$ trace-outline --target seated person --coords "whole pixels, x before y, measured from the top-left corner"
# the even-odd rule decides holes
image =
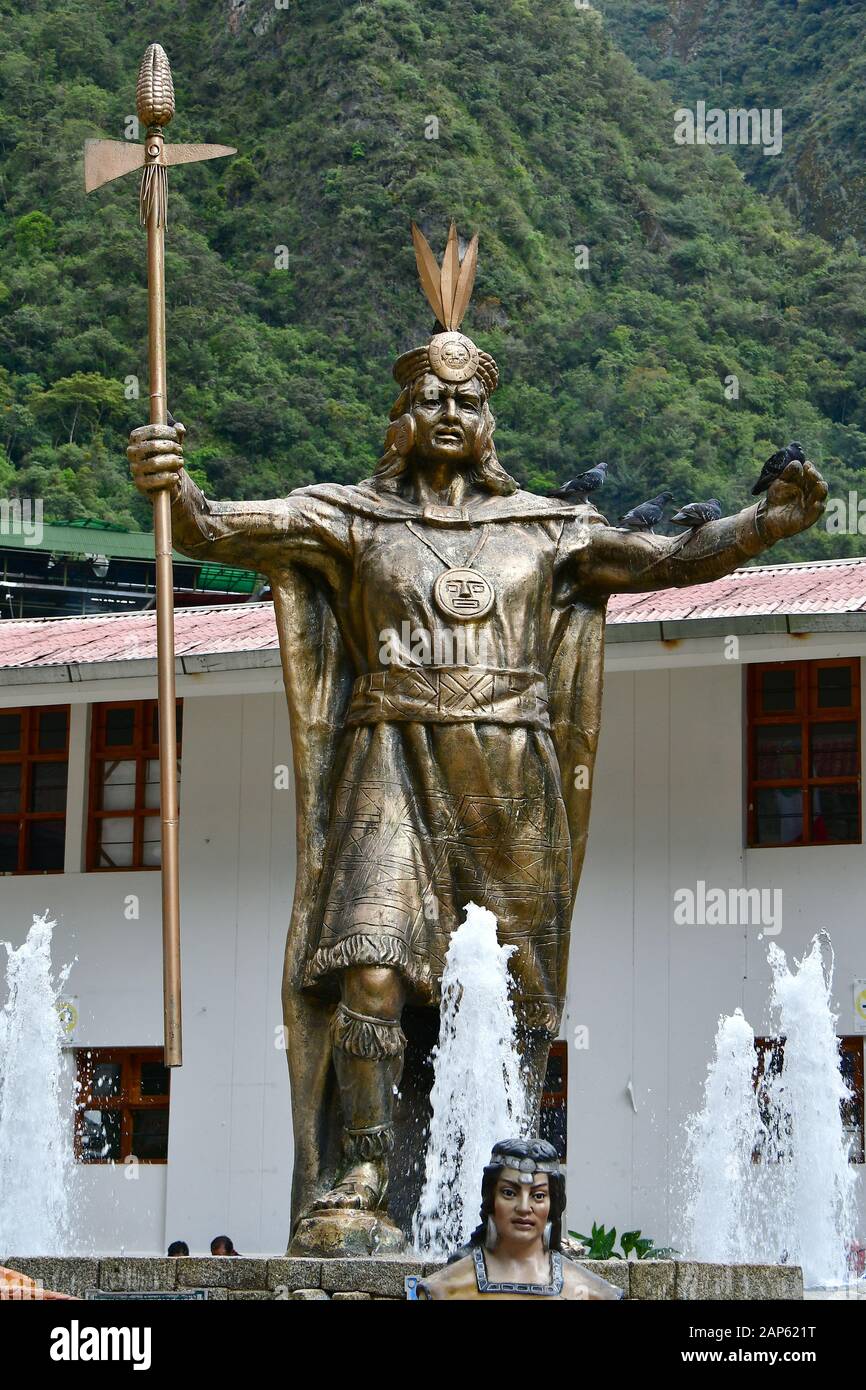
[[[456,1254],[445,1268],[417,1283],[418,1299],[456,1299],[545,1297],[558,1300],[616,1300],[624,1297],[623,1291],[568,1259],[561,1251],[562,1224],[565,1208],[565,1181],[555,1148],[544,1140],[511,1139],[496,1144],[482,1178],[481,1223],[471,1235],[468,1247]]]

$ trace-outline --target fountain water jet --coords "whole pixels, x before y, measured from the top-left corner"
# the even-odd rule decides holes
[[[685,1123],[688,1167],[699,1177],[687,1193],[684,1220],[691,1246],[700,1243],[700,1258],[712,1262],[746,1262],[755,1258],[755,1227],[745,1210],[754,1197],[752,1155],[763,1126],[752,1078],[755,1064],[754,1033],[739,1008],[731,1016],[720,1018],[715,1040],[715,1056],[709,1065],[705,1083],[703,1108]]]
[[[451,1253],[466,1242],[478,1219],[478,1197],[483,1169],[494,1143],[510,1135],[528,1135],[530,1124],[515,1037],[515,1020],[509,996],[508,960],[515,948],[498,944],[495,916],[489,911],[470,902],[465,920],[451,936],[442,979],[440,1039],[434,1053],[434,1084],[431,1092],[432,1114],[426,1158],[425,1180],[413,1222],[413,1238],[417,1251],[433,1255]]]
[[[840,1105],[849,1095],[841,1070],[835,1016],[831,1009],[832,959],[825,970],[821,935],[814,936],[809,952],[789,970],[784,952],[772,943],[768,957],[773,977],[770,1000],[775,1035],[784,1040],[781,1067],[766,1065],[759,1099],[752,1080],[756,1061],[752,1031],[739,1009],[730,1017],[719,1020],[715,1059],[709,1066],[702,1110],[686,1123],[684,1234],[676,1240],[695,1259],[725,1262],[785,1262],[802,1265],[806,1286],[840,1285],[848,1280],[848,1253],[855,1231],[855,1174],[850,1164]]]
[[[74,1174],[71,1096],[65,1095],[61,1046],[64,1034],[57,1003],[71,966],[52,976],[51,945],[54,923],[46,915],[35,917],[24,943],[17,950],[5,942],[7,999],[0,1013],[0,1255],[64,1254],[70,1247]]]

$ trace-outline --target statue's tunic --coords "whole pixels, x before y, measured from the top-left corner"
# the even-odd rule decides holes
[[[683,543],[613,532],[593,506],[575,507],[523,493],[474,500],[471,509],[421,507],[368,485],[303,489],[276,503],[212,503],[185,476],[172,507],[175,543],[185,553],[258,569],[271,579],[278,625],[290,598],[295,566],[311,574],[327,594],[352,683],[330,777],[330,816],[301,987],[335,995],[337,971],[356,964],[399,968],[415,1002],[436,1004],[448,940],[470,900],[489,908],[498,918],[500,940],[516,947],[510,963],[524,1022],[555,1034],[561,1013],[573,891],[572,848],[561,780],[577,770],[560,766],[551,736],[547,680],[568,606],[580,600],[581,560],[595,548],[591,600],[602,624],[606,585],[639,589],[692,580],[690,565],[674,566]],[[468,623],[442,614],[433,599],[434,584],[449,566],[471,566],[491,584],[496,595],[489,613]],[[721,571],[762,547],[752,523],[719,531],[715,545],[696,544]],[[280,627],[288,687],[294,662],[317,659],[289,646]],[[617,569],[606,575],[604,535],[614,536]]]
[[[489,1280],[484,1253],[479,1247],[473,1247],[471,1254],[455,1261],[419,1283],[417,1289],[419,1300],[476,1300],[493,1301],[535,1299],[539,1301],[616,1301],[624,1298],[624,1291],[606,1280],[557,1253],[551,1254],[551,1279],[547,1286],[527,1286],[498,1284]]]

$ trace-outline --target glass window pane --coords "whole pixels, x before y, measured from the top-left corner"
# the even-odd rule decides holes
[[[64,709],[41,712],[38,718],[38,751],[43,752],[65,750],[67,738],[68,711]]]
[[[754,729],[755,777],[759,780],[779,780],[802,776],[802,759],[801,754],[802,730],[799,724],[781,724],[777,725],[756,725]]]
[[[98,864],[99,868],[111,868],[132,867],[133,857],[133,845],[129,844],[112,844],[107,847],[100,845]]]
[[[64,867],[65,839],[65,820],[53,820],[44,822],[31,822],[28,828],[27,857],[27,869],[38,871],[62,871]]]
[[[100,821],[99,830],[100,864],[104,867],[131,867],[133,859],[134,817],[111,817]]]
[[[817,708],[850,708],[852,701],[852,668],[846,665],[827,667],[819,667],[817,671]]]
[[[544,1083],[544,1092],[563,1092],[565,1083],[564,1076],[563,1057],[557,1053],[551,1053],[548,1060]]]
[[[66,812],[67,773],[67,765],[65,761],[44,763],[31,763],[30,810],[44,812],[55,811]]]
[[[0,812],[9,813],[17,813],[20,809],[21,764],[0,764]]]
[[[126,817],[111,817],[101,820],[101,842],[106,845],[132,843],[134,831],[134,819],[131,815]]]
[[[141,1160],[160,1161],[167,1161],[169,1109],[165,1107],[132,1111],[132,1153]]]
[[[803,796],[799,789],[757,789],[755,795],[756,817],[756,844],[791,844],[801,842],[803,829]]]
[[[91,1064],[90,1094],[93,1098],[97,1099],[120,1095],[122,1080],[122,1070],[120,1062],[98,1061]]]
[[[792,669],[775,669],[771,667],[761,672],[760,678],[760,701],[762,711],[766,713],[785,712],[794,712],[796,708],[796,672]]]
[[[857,726],[855,722],[837,722],[826,724],[813,724],[810,729],[811,763],[811,775],[818,777],[848,776],[857,774]]]
[[[121,746],[131,746],[134,740],[135,710],[134,706],[113,708],[106,710],[104,728],[104,741],[106,747]]]
[[[145,1096],[169,1095],[170,1069],[159,1061],[142,1061],[141,1066],[141,1074],[140,1095]]]
[[[811,837],[814,842],[857,841],[859,830],[859,796],[857,784],[811,789]]]
[[[82,1162],[99,1162],[120,1161],[121,1153],[121,1112],[113,1110],[93,1110],[89,1109],[84,1111],[81,1117],[80,1138]]]
[[[155,817],[147,817],[144,822],[144,840],[142,850],[142,862],[145,867],[159,866],[161,862],[161,829],[160,820]]]
[[[13,751],[19,749],[21,745],[21,715],[16,713],[2,713],[0,717],[0,751]]]
[[[0,872],[8,873],[18,871],[19,832],[17,824],[13,825],[5,824],[0,826]]]
[[[102,763],[102,794],[101,807],[105,810],[135,809],[135,799],[136,764],[133,760]]]
[[[145,807],[158,809],[160,805],[160,772],[158,760],[149,760],[146,765],[145,778]]]

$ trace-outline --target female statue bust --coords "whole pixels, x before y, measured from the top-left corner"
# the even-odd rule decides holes
[[[565,1181],[554,1146],[540,1139],[513,1139],[497,1142],[482,1177],[481,1222],[470,1237],[469,1246],[457,1253],[446,1267],[417,1285],[418,1299],[518,1299],[541,1297],[557,1300],[610,1300],[625,1297],[622,1290],[576,1264],[562,1253],[562,1222],[565,1210]]]

